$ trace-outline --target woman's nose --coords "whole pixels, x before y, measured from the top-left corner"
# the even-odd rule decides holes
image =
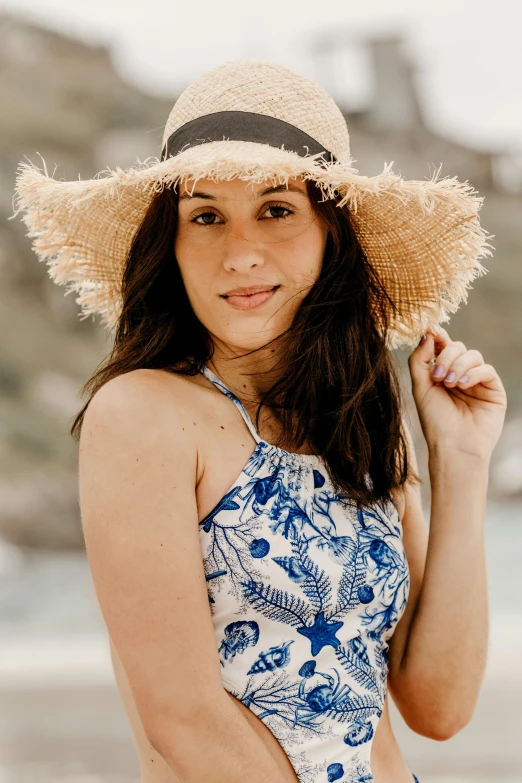
[[[261,267],[264,263],[264,257],[262,249],[257,242],[240,235],[229,235],[224,243],[223,252],[223,262],[224,268],[228,271],[246,272],[253,267]]]

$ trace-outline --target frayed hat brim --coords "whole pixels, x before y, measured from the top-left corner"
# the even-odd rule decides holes
[[[15,188],[15,216],[21,211],[37,258],[47,263],[52,280],[75,292],[84,317],[98,313],[106,326],[115,327],[121,310],[121,279],[129,248],[156,191],[201,179],[229,180],[237,177],[254,182],[286,183],[297,176],[315,181],[327,199],[339,196],[338,207],[346,206],[359,241],[369,262],[375,268],[394,306],[388,314],[389,329],[386,338],[390,349],[416,344],[422,334],[444,322],[466,301],[471,282],[486,271],[480,260],[491,254],[490,238],[477,219],[483,200],[469,183],[447,177],[439,179],[437,171],[430,180],[406,180],[393,172],[391,165],[385,165],[382,173],[372,177],[361,176],[349,161],[325,162],[320,155],[302,157],[290,151],[255,142],[225,140],[200,144],[167,159],[149,158],[128,170],[107,168],[90,180],[61,181],[49,176],[43,160],[43,170],[31,162],[19,164]]]

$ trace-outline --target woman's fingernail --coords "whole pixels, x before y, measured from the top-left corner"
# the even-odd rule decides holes
[[[451,371],[447,376],[445,379],[445,383],[451,383],[455,381],[456,379],[456,373],[453,371]]]
[[[440,378],[444,376],[446,371],[445,372],[445,368],[443,365],[437,364],[432,371],[432,376],[435,378]]]
[[[419,342],[419,346],[422,345],[423,345],[427,338],[427,333],[423,334]]]
[[[465,375],[461,377],[458,382],[461,383],[467,383],[469,380],[469,376],[467,375]]]

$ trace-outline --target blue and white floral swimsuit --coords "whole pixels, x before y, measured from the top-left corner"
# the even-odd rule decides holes
[[[249,707],[269,728],[287,754],[301,783],[368,783],[373,780],[370,765],[371,743],[384,706],[387,683],[387,643],[406,607],[409,591],[409,569],[403,546],[401,521],[392,500],[358,511],[355,502],[335,493],[321,457],[287,452],[260,439],[243,404],[206,365],[200,371],[236,405],[257,444],[244,469],[214,509],[198,524],[211,610],[225,689]]]

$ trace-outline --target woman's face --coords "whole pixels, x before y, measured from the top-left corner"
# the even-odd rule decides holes
[[[273,187],[270,183],[255,184],[239,179],[217,182],[201,179],[180,188],[175,252],[189,299],[197,317],[210,333],[214,341],[236,351],[246,351],[259,347],[288,328],[299,305],[316,280],[320,272],[327,235],[327,231],[313,208],[308,196],[305,182],[301,179],[290,180],[288,186]]]

